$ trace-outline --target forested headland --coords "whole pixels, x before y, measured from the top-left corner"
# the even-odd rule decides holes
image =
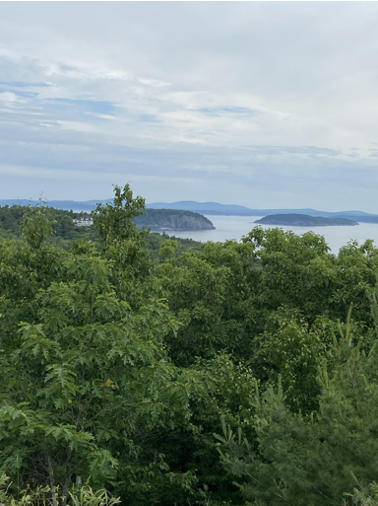
[[[189,506],[272,506],[282,504],[298,506],[378,506],[378,301],[378,251],[369,240],[362,245],[352,242],[341,248],[337,256],[330,253],[324,238],[309,231],[301,236],[275,228],[267,231],[255,226],[240,242],[206,243],[179,241],[138,229],[133,220],[144,214],[145,202],[126,187],[115,187],[114,202],[96,206],[93,227],[58,232],[57,211],[43,205],[27,208],[14,218],[16,225],[1,226],[0,250],[0,503],[7,506],[36,505],[62,506],[68,505]]]
[[[177,231],[181,230],[185,231],[198,230],[210,230],[215,229],[212,222],[204,216],[196,212],[182,210],[162,209],[145,209],[143,214],[134,219],[134,223],[140,228],[151,228],[151,230],[156,230]]]

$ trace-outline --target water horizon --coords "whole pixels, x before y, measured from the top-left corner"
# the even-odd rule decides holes
[[[360,223],[355,226],[327,226],[311,227],[264,225],[253,222],[262,216],[223,216],[205,215],[213,224],[216,230],[188,231],[164,231],[170,237],[174,236],[178,238],[187,238],[202,242],[212,241],[213,242],[222,242],[233,239],[238,241],[255,227],[259,226],[264,230],[272,228],[280,228],[286,231],[292,231],[298,235],[302,235],[307,232],[311,231],[318,235],[323,235],[332,253],[337,254],[341,247],[347,245],[349,241],[357,240],[359,245],[363,244],[367,239],[373,240],[375,245],[378,245],[378,223]]]

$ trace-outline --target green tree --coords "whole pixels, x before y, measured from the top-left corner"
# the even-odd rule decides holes
[[[332,336],[332,329],[329,322],[319,319],[312,325],[299,316],[287,315],[283,307],[282,313],[274,312],[274,320],[278,319],[278,327],[271,331],[267,331],[256,337],[256,353],[251,362],[253,370],[265,385],[277,385],[279,377],[286,397],[286,403],[292,411],[296,412],[300,410],[304,413],[310,413],[318,408],[319,395],[321,391],[317,376],[319,368],[327,362]]]
[[[179,375],[169,358],[163,340],[164,336],[177,330],[178,324],[163,303],[150,293],[135,311],[117,292],[123,294],[113,269],[116,262],[106,250],[103,258],[90,243],[74,244],[71,253],[42,242],[49,232],[43,211],[33,210],[28,217],[27,226],[28,242],[8,241],[0,243],[0,274],[1,282],[0,315],[2,322],[0,333],[1,344],[0,411],[0,469],[22,484],[49,485],[54,502],[58,500],[57,487],[65,498],[77,475],[82,482],[89,478],[97,489],[125,479],[121,475],[135,459],[140,460],[141,449],[137,433],[148,433],[187,424],[190,417],[186,379]],[[178,475],[176,488],[187,487],[193,478]],[[162,461],[161,472],[170,474]],[[127,259],[122,258],[123,267],[128,268]],[[129,236],[118,246],[122,250],[125,240],[131,240]],[[123,211],[119,208],[120,218],[124,219]],[[143,466],[146,473],[150,462]]]
[[[53,222],[50,210],[45,206],[40,205],[35,207],[29,205],[22,218],[21,225],[24,234],[29,245],[34,249],[39,249],[44,241],[51,236],[53,230],[52,226]]]
[[[110,452],[109,445],[125,444],[138,427],[148,427],[164,408],[164,400],[159,401],[159,391],[164,392],[165,400],[170,387],[172,369],[161,342],[163,334],[175,329],[177,325],[161,304],[147,307],[134,316],[126,303],[117,299],[108,279],[109,275],[106,262],[98,258],[78,258],[70,274],[76,281],[54,282],[45,290],[40,289],[36,296],[37,322],[22,324],[18,337],[12,336],[12,342],[4,342],[7,352],[2,358],[2,363],[0,424],[2,433],[1,467],[3,471],[12,475],[25,473],[25,479],[48,483],[52,490],[59,484],[65,497],[74,475],[80,475],[85,479],[90,475],[98,486],[115,477],[118,463],[117,455]]]
[[[107,246],[116,242],[139,239],[140,235],[136,226],[132,221],[135,217],[143,215],[145,208],[145,200],[141,197],[133,198],[133,193],[128,183],[124,188],[118,186],[114,186],[114,198],[113,203],[108,203],[105,205],[98,203],[94,213],[95,223],[101,238]]]
[[[113,274],[112,281],[119,297],[128,301],[134,306],[142,303],[145,295],[152,290],[150,286],[144,290],[143,286],[151,270],[150,258],[146,250],[146,244],[144,238],[148,232],[139,230],[132,220],[136,217],[143,214],[145,207],[145,200],[140,197],[133,198],[133,194],[129,184],[124,187],[114,186],[114,201],[105,205],[98,203],[94,214],[94,222],[101,239],[104,255],[111,261]]]
[[[299,505],[328,505],[353,504],[346,494],[352,494],[357,485],[363,490],[367,489],[377,476],[378,468],[376,458],[378,447],[377,416],[378,386],[378,357],[374,348],[368,355],[361,351],[361,343],[354,344],[349,323],[339,341],[335,341],[332,351],[332,367],[330,371],[325,368],[319,372],[318,380],[321,387],[319,411],[308,418],[301,413],[293,413],[287,407],[285,394],[281,384],[275,390],[272,386],[265,392],[257,394],[253,404],[254,412],[253,422],[255,437],[250,441],[244,440],[240,431],[237,437],[224,425],[224,437],[217,437],[221,442],[221,455],[224,465],[232,475],[237,477],[243,494],[256,505],[261,506],[285,503]]]

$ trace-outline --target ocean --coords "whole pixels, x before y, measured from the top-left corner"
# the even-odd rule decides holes
[[[238,241],[254,227],[258,225],[253,222],[262,217],[226,216],[208,216],[206,218],[210,219],[216,228],[216,230],[178,232],[166,232],[171,236],[175,236],[179,238],[190,238],[197,241],[204,242],[208,241],[219,242],[223,242],[230,239],[234,239]],[[286,231],[290,230],[299,235],[311,230],[316,234],[324,236],[326,241],[330,248],[332,253],[337,254],[340,248],[352,240],[357,240],[360,245],[367,239],[372,239],[377,247],[378,245],[378,224],[366,223],[361,223],[357,226],[340,226],[318,227],[305,227],[283,226],[279,227]],[[270,225],[260,225],[264,229],[274,228],[276,226]]]

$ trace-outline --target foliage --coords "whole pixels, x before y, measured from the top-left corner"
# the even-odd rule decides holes
[[[76,227],[72,219],[77,219],[81,217],[81,213],[47,207],[51,220],[52,231],[51,238],[46,240],[68,250],[72,244],[79,243],[85,240],[98,243],[100,237],[96,227]],[[18,205],[12,206],[0,206],[0,238],[15,239],[22,239],[22,222],[24,214],[30,212],[31,206],[27,207]],[[150,233],[143,236],[147,250],[154,260],[158,259],[161,246],[170,240],[168,234]],[[172,238],[178,243],[177,255],[188,249],[199,249],[201,244],[191,239]],[[155,210],[145,210],[150,213]]]
[[[243,438],[240,431],[238,438],[224,425],[224,437],[218,437],[223,446],[222,460],[230,472],[242,480],[240,486],[244,494],[258,506],[278,504],[284,501],[301,505],[340,505],[345,492],[351,494],[356,483],[364,490],[377,476],[376,454],[378,449],[377,416],[378,386],[378,355],[374,349],[367,355],[361,351],[360,343],[354,345],[349,324],[344,334],[333,344],[332,351],[334,360],[332,370],[319,369],[318,379],[321,390],[318,411],[307,418],[301,412],[292,413],[285,404],[285,395],[281,383],[276,390],[269,386],[266,392],[256,395],[253,405],[255,411],[253,423],[256,434],[253,444]],[[356,501],[361,494],[355,491]]]
[[[285,502],[297,505],[375,505],[377,501],[377,470],[378,340],[378,251],[369,240],[362,245],[352,242],[342,248],[337,256],[331,254],[323,238],[310,232],[299,236],[283,230],[254,228],[241,242],[199,243],[138,230],[134,220],[143,215],[145,202],[127,186],[115,188],[114,202],[98,206],[94,213],[95,227],[74,228],[73,213],[42,206],[0,208],[0,473],[5,473],[0,486],[0,502],[6,505],[47,504],[52,506],[116,504],[116,498],[129,506],[247,505],[262,506]]]
[[[81,213],[75,213],[72,211],[61,210],[48,207],[45,203],[41,202],[38,206],[21,206],[17,205],[0,207],[0,237],[9,238],[21,238],[23,228],[25,233],[28,228],[27,222],[36,226],[38,221],[41,227],[43,216],[45,216],[44,220],[47,221],[52,230],[46,229],[46,238],[51,234],[53,238],[60,238],[64,240],[84,239],[98,240],[98,233],[91,227],[76,227],[72,219],[81,217]]]
[[[18,498],[14,498],[9,492],[11,484],[8,476],[3,473],[0,477],[0,504],[7,506],[27,506],[31,505],[46,506],[55,506],[57,502],[57,498],[64,501],[67,499],[59,496],[58,493],[53,497],[51,497],[51,490],[49,486],[43,487],[40,486],[35,489],[28,487],[24,490],[19,491]],[[90,486],[86,485],[77,487],[73,490],[68,492],[67,503],[71,506],[113,506],[119,503],[121,499],[113,497],[105,490],[94,491]]]
[[[52,233],[52,218],[47,207],[41,206],[35,207],[29,206],[23,215],[21,225],[24,234],[29,245],[34,249],[39,249],[41,245]]]
[[[98,203],[94,215],[96,226],[99,232],[101,239],[107,244],[117,241],[131,240],[133,238],[138,237],[136,230],[136,225],[131,221],[137,217],[143,215],[145,208],[145,201],[142,197],[133,198],[133,194],[129,184],[122,188],[116,185],[114,188],[115,195],[113,203],[108,203],[105,205]]]

